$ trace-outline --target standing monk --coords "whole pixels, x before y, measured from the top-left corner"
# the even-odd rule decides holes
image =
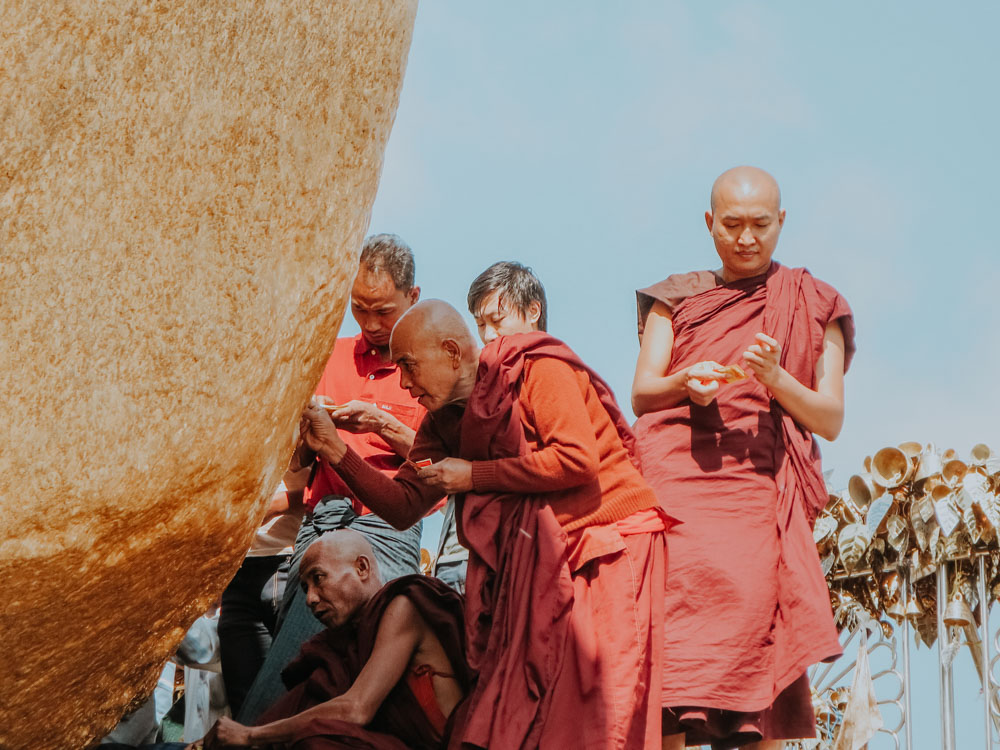
[[[836,658],[841,652],[810,526],[827,499],[814,433],[832,441],[841,429],[844,410],[843,375],[854,349],[854,329],[849,305],[833,288],[800,269],[791,269],[771,261],[785,217],[776,180],[761,169],[739,166],[722,174],[714,184],[705,218],[723,265],[719,270],[678,274],[637,293],[641,344],[632,393],[636,432],[645,475],[669,511],[683,521],[669,531],[670,565],[666,604],[663,692],[665,748],[712,743],[715,748],[758,742],[757,748],[780,748],[782,739],[812,737],[816,733],[806,670],[811,664]]]
[[[666,517],[632,460],[633,437],[605,383],[558,340],[542,332],[499,336],[481,352],[457,310],[440,300],[417,303],[396,325],[391,338],[392,357],[401,370],[401,382],[429,413],[419,427],[406,465],[391,479],[365,463],[341,438],[326,413],[312,405],[303,415],[303,435],[309,446],[336,470],[358,497],[398,528],[406,528],[421,518],[443,492],[458,495],[458,536],[470,550],[466,594],[466,622],[469,665],[479,675],[467,701],[459,710],[455,731],[462,747],[503,748],[654,748],[660,746],[660,664]]]

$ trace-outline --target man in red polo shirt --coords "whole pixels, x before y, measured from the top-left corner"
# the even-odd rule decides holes
[[[389,338],[396,321],[419,299],[420,289],[414,283],[414,261],[411,249],[395,234],[378,234],[365,240],[351,296],[351,311],[362,332],[356,336],[338,339],[315,393],[326,404],[343,440],[371,467],[392,476],[403,463],[425,411],[400,385],[399,370],[389,357]],[[313,466],[310,481],[303,494],[289,493],[289,504],[304,503],[305,515],[289,560],[277,636],[238,717],[248,724],[283,692],[279,673],[298,651],[302,643],[322,628],[307,608],[299,583],[299,564],[308,546],[325,532],[348,527],[360,533],[371,543],[384,581],[419,572],[421,523],[400,532],[362,504],[326,462],[301,445],[292,460],[293,466]]]
[[[315,393],[327,405],[343,439],[372,467],[391,476],[402,466],[425,411],[400,384],[399,369],[389,356],[389,340],[394,323],[419,299],[420,289],[414,283],[414,261],[411,249],[397,235],[383,234],[368,237],[362,249],[358,273],[351,291],[351,311],[362,332],[355,337],[338,339]],[[367,508],[354,495],[329,464],[301,445],[295,459],[303,465],[313,464],[313,474],[305,492],[306,515],[295,543],[283,607],[287,610],[298,590],[298,564],[308,545],[326,531],[349,526],[366,537],[374,550],[385,581],[420,570],[420,525],[401,533]]]

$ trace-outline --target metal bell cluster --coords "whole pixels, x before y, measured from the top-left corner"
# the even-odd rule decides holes
[[[936,588],[932,574],[944,561],[971,561],[956,564],[944,621],[947,626],[967,627],[976,621],[975,566],[971,562],[976,556],[987,556],[988,591],[1000,599],[1000,457],[984,444],[975,445],[968,457],[961,457],[953,450],[937,451],[934,446],[911,442],[882,449],[864,461],[864,472],[851,476],[846,489],[829,495],[829,502],[814,524],[814,539],[831,592],[831,601],[842,627],[852,626],[859,618],[878,620],[886,631],[906,618],[913,624],[921,640],[929,645],[937,638]]]

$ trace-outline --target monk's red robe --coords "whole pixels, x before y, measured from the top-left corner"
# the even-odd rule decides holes
[[[658,602],[664,587],[665,552],[662,533],[670,521],[659,508],[649,507],[622,518],[582,526],[557,520],[547,493],[531,494],[477,491],[466,494],[459,502],[459,535],[469,550],[466,621],[470,664],[479,674],[464,711],[460,734],[466,745],[488,748],[623,748],[660,746],[659,687],[662,610]],[[476,463],[523,455],[528,449],[521,409],[530,408],[521,395],[526,370],[532,360],[554,358],[587,375],[589,392],[596,393],[603,410],[596,422],[609,420],[624,450],[617,461],[635,462],[634,438],[608,386],[565,345],[544,333],[502,337],[482,351],[476,383],[461,423],[461,456]],[[578,508],[602,508],[599,487],[575,488],[573,502]],[[585,409],[571,382],[561,396],[566,408]],[[617,494],[642,496],[649,491],[639,476],[632,474],[632,489]],[[602,471],[621,474],[615,463],[602,461]]]
[[[660,746],[660,686],[666,514],[634,463],[634,438],[608,387],[562,343],[543,332],[500,337],[482,350],[474,388],[467,405],[454,404],[427,415],[417,432],[409,458],[438,461],[451,455],[471,460],[473,492],[457,499],[458,534],[470,551],[467,581],[466,617],[470,666],[478,672],[476,685],[454,722],[453,747],[621,749]],[[422,516],[436,502],[436,490],[420,481],[412,464],[405,464],[391,481],[348,450],[336,469],[359,498],[399,528]]]
[[[436,579],[420,575],[409,575],[391,581],[372,598],[352,621],[338,628],[324,630],[303,644],[300,654],[282,673],[288,692],[257,720],[258,725],[293,716],[344,693],[352,685],[371,655],[382,616],[391,601],[400,595],[409,598],[441,643],[453,669],[453,674],[465,691],[469,689],[471,677],[465,657],[463,603],[461,596]],[[364,727],[339,720],[315,719],[289,744],[297,750],[333,750],[343,748],[374,750],[430,750],[442,747],[443,738],[410,686],[405,675],[383,702],[370,723]]]
[[[753,376],[745,380],[722,385],[715,402],[704,408],[685,400],[676,406],[642,416],[635,425],[645,475],[668,511],[683,521],[668,533],[671,557],[666,602],[663,700],[666,732],[688,731],[688,742],[727,744],[754,740],[812,736],[815,731],[805,670],[811,664],[836,658],[841,652],[810,526],[827,499],[815,438],[793,421]],[[773,262],[767,274],[725,284],[710,271],[678,275],[638,293],[640,332],[652,303],[660,299],[672,312],[674,339],[670,373],[705,359],[735,365],[759,331],[774,337],[782,346],[781,366],[811,389],[826,325],[839,321],[845,337],[847,364],[855,347],[853,322],[847,302],[832,288],[801,269],[789,269]]]

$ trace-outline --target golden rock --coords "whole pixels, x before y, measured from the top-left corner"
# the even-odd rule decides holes
[[[416,0],[238,0],[224,4],[177,0],[70,0],[57,4],[5,3],[0,12],[0,98],[3,102],[0,186],[0,387],[4,400],[4,429],[0,444],[0,633],[0,748],[80,748],[112,727],[129,704],[146,694],[190,623],[215,599],[235,571],[291,452],[299,415],[329,356],[367,226],[405,67],[416,7]]]

